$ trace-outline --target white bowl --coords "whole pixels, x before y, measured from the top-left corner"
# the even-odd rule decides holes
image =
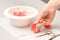
[[[14,7],[10,7],[4,11],[4,15],[9,18],[10,18],[11,24],[15,25],[16,26],[23,27],[28,25],[31,24],[34,17],[37,16],[38,12],[39,11],[35,8],[28,6],[12,6]],[[12,15],[9,13],[9,9],[10,10],[14,8],[20,8],[26,10],[27,10],[28,14],[27,16],[22,16],[20,17]]]

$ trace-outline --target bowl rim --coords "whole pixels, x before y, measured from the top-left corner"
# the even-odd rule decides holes
[[[14,19],[23,19],[32,18],[36,16],[37,16],[38,12],[39,11],[35,8],[30,6],[14,6],[7,8],[4,12],[4,16]],[[8,11],[13,8],[17,8],[15,7],[28,7],[34,9],[35,12],[34,15],[30,16],[22,16],[20,17],[12,15],[9,14]]]

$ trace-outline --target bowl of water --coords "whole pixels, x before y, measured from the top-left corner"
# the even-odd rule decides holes
[[[36,8],[28,6],[15,6],[7,8],[4,12],[4,15],[10,19],[10,23],[13,25],[21,27],[24,27],[31,24],[33,19],[35,18],[33,17],[36,17],[38,13],[38,10]]]

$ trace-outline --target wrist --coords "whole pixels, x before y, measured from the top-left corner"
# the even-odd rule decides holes
[[[52,8],[57,10],[60,6],[60,0],[49,0],[48,4],[47,5]]]

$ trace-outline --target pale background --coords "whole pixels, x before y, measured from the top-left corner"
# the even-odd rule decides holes
[[[40,12],[43,7],[44,7],[45,3],[39,0],[1,0],[0,3],[0,18],[4,17],[3,14],[4,10],[9,7],[12,6],[20,5],[24,5],[31,6],[37,8]],[[2,28],[0,26],[0,40],[16,40],[18,39],[14,37]],[[60,12],[56,12],[56,16],[54,22],[53,23],[54,27],[56,25],[58,25],[59,28],[60,24],[59,26],[60,22],[59,24],[60,21],[59,16],[60,18]]]

